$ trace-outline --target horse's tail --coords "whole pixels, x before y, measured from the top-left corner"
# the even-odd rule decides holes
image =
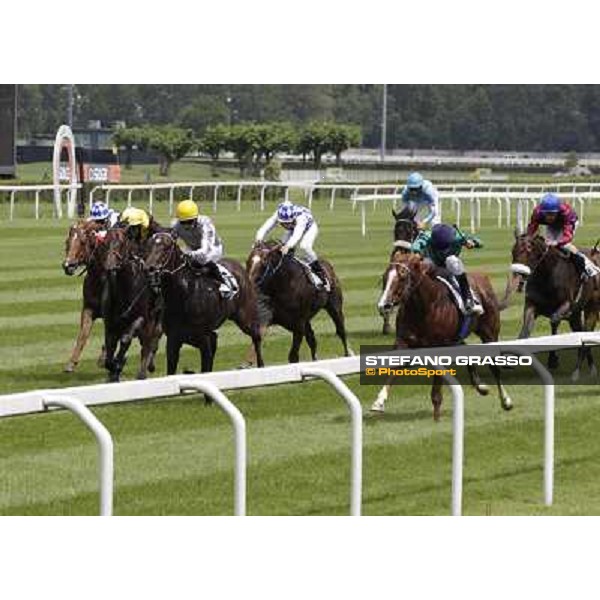
[[[501,300],[498,300],[498,307],[499,311],[505,310],[510,304],[510,300],[516,289],[518,284],[517,280],[509,275],[507,278],[506,288],[503,296]]]

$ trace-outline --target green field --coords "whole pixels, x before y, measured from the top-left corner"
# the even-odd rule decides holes
[[[556,465],[555,506],[546,509],[542,503],[542,389],[510,388],[516,408],[508,414],[502,411],[495,393],[484,399],[466,390],[464,514],[600,514],[600,399],[596,385],[560,388],[557,394]],[[116,458],[116,515],[158,514],[199,515],[231,514],[233,503],[232,450],[230,424],[217,408],[205,406],[198,396],[101,407],[93,410],[114,435]],[[103,382],[106,376],[95,364],[102,340],[102,325],[98,322],[77,373],[67,375],[62,372],[77,331],[82,279],[65,277],[61,269],[67,220],[32,220],[30,207],[21,205],[15,222],[0,221],[0,393]],[[246,416],[249,436],[248,513],[255,515],[347,515],[349,504],[349,418],[339,398],[323,383],[307,384],[231,393],[230,397]],[[394,390],[383,418],[365,418],[363,513],[369,515],[450,514],[451,396],[446,392],[442,422],[432,422],[428,388],[415,386]],[[70,413],[59,413],[0,419],[0,514],[93,514],[97,513],[96,446],[91,436]],[[342,199],[331,213],[322,199],[314,204],[321,231],[316,248],[333,262],[345,290],[347,324],[351,346],[392,342],[380,334],[380,320],[375,309],[381,273],[388,255],[391,233],[389,210],[381,206],[368,214],[368,237],[361,239],[359,218]],[[513,231],[496,227],[495,213],[484,210],[481,235],[487,247],[466,255],[467,266],[488,272],[499,294],[504,288]],[[251,201],[238,213],[232,203],[221,203],[215,220],[229,256],[244,260],[257,227],[265,217]],[[240,363],[248,341],[229,323],[220,332],[216,369],[232,369]],[[341,356],[341,346],[326,315],[319,315],[316,320],[320,358]],[[267,339],[265,357],[268,366],[284,362],[291,339],[288,333],[275,329]],[[515,338],[519,326],[522,298],[518,296],[503,314],[502,338]],[[583,246],[596,240],[600,208],[590,208],[576,237]],[[378,388],[358,385],[357,377],[345,379],[368,410]],[[179,368],[199,369],[199,359],[195,350],[185,349]],[[134,377],[139,353],[135,343],[125,373],[125,379]],[[164,339],[158,358],[158,375],[165,374]],[[158,220],[167,220],[163,202],[155,207]],[[546,334],[548,325],[540,321],[535,334]],[[308,359],[307,347],[303,346],[302,359]]]

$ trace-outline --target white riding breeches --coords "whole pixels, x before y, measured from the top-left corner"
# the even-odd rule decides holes
[[[318,226],[314,222],[303,235],[297,245],[297,249],[301,251],[309,264],[317,260],[317,255],[313,249],[314,243],[318,234]],[[282,241],[284,244],[288,241],[292,234],[292,231],[286,231],[286,233],[283,237]]]
[[[202,252],[199,250],[189,252],[189,255],[191,255],[195,263],[203,265],[209,262],[216,262],[220,260],[223,256],[223,244],[215,244],[217,245],[210,246],[207,252]]]
[[[465,268],[463,262],[458,256],[452,255],[447,257],[445,262],[445,266],[448,271],[454,276],[459,276],[465,273]]]

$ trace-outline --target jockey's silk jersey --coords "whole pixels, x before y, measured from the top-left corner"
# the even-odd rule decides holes
[[[402,203],[409,206],[417,211],[421,211],[423,209],[427,211],[423,219],[425,223],[431,222],[438,213],[439,196],[437,191],[430,180],[424,180],[421,191],[418,195],[414,196],[411,195],[407,186],[404,187],[402,191]]]
[[[216,229],[212,221],[209,217],[200,215],[197,219],[197,223],[196,227],[190,228],[184,228],[178,221],[174,224],[172,229],[191,251],[196,251],[200,250],[202,254],[209,254],[213,247],[222,246],[222,241],[217,234]]]
[[[528,236],[533,237],[536,233],[540,225],[545,225],[554,233],[561,236],[558,239],[558,245],[564,245],[570,243],[574,237],[575,227],[578,220],[578,216],[574,209],[566,202],[561,202],[559,211],[553,224],[545,223],[545,215],[542,213],[540,205],[536,206],[532,214],[530,222],[527,231]]]
[[[276,211],[264,224],[257,233],[256,238],[257,241],[263,241],[268,234],[279,224],[288,230],[293,230],[291,235],[287,243],[292,249],[295,245],[315,222],[315,220],[311,212],[308,208],[302,206],[294,205],[292,211],[293,220],[288,224],[279,223]]]
[[[459,256],[463,247],[469,241],[473,242],[475,248],[479,248],[483,247],[483,243],[478,237],[465,233],[460,232],[456,229],[454,240],[447,250],[442,252],[432,246],[431,239],[431,231],[425,231],[421,232],[411,246],[411,251],[431,259],[437,266],[443,266],[446,258],[452,255]]]

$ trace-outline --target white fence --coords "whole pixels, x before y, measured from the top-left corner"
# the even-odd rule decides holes
[[[225,190],[233,190],[237,209],[241,210],[245,197],[245,192],[252,191],[252,199],[258,198],[260,210],[265,211],[266,190],[279,190],[281,200],[289,199],[291,190],[302,191],[304,201],[311,207],[316,192],[325,197],[330,209],[334,210],[336,200],[343,195],[354,199],[377,196],[376,200],[388,197],[397,198],[404,184],[400,183],[375,184],[323,183],[316,181],[294,181],[280,182],[258,181],[232,181],[228,182],[202,181],[189,182],[119,185],[107,184],[94,187],[89,193],[88,202],[90,206],[95,199],[102,199],[110,204],[115,192],[124,192],[127,196],[127,204],[145,203],[151,213],[158,195],[164,192],[169,208],[169,214],[173,214],[175,192],[183,189],[187,196],[193,198],[196,191],[205,190],[211,201],[213,211],[217,212],[220,194]],[[442,200],[453,203],[460,219],[460,205],[475,202],[479,207],[481,200],[498,203],[498,221],[510,224],[511,205],[519,201],[536,202],[544,191],[555,191],[565,198],[578,202],[581,208],[584,201],[600,198],[600,183],[580,183],[576,182],[529,184],[468,183],[436,184]],[[37,219],[40,215],[40,193],[55,189],[50,185],[32,185],[28,186],[0,186],[0,192],[10,192],[10,205],[9,218],[13,220],[16,195],[35,194],[34,214]],[[61,190],[70,190],[72,185],[62,185]],[[61,216],[55,206],[53,216]],[[500,203],[505,204],[504,217]]]
[[[17,194],[22,197],[34,194],[34,216],[36,220],[40,218],[40,204],[42,192],[48,192],[52,194],[50,202],[53,209],[53,216],[60,218],[62,215],[62,192],[67,192],[67,197],[73,189],[81,189],[81,184],[74,185],[70,184],[60,185],[58,189],[58,195],[61,199],[61,206],[57,207],[54,196],[56,189],[54,185],[49,184],[47,185],[29,185],[7,186],[0,186],[0,193],[4,192],[10,194],[9,201],[9,220],[14,220],[15,204],[17,200]]]
[[[236,515],[244,515],[246,510],[246,434],[244,417],[222,391],[292,383],[299,383],[309,378],[318,378],[330,384],[343,399],[351,414],[351,475],[350,512],[354,515],[361,515],[362,465],[362,412],[360,403],[354,394],[338,377],[360,373],[360,357],[343,358],[241,371],[226,371],[200,375],[171,376],[149,380],[36,391],[0,396],[0,417],[37,413],[58,406],[74,411],[93,432],[98,439],[99,452],[100,515],[112,515],[113,473],[113,450],[111,436],[86,406],[131,401],[176,395],[191,391],[200,391],[210,396],[228,415],[234,428],[235,459],[235,503],[234,510]],[[453,398],[452,507],[452,514],[460,515],[462,511],[462,492],[464,441],[464,396],[462,388],[454,379],[447,379]],[[544,503],[550,506],[553,501],[554,461],[554,416],[555,390],[551,375],[536,359],[534,365],[544,387]],[[501,344],[526,347],[532,345],[570,348],[592,343],[600,345],[600,333],[573,333],[555,336],[547,336],[485,345],[489,348]]]

